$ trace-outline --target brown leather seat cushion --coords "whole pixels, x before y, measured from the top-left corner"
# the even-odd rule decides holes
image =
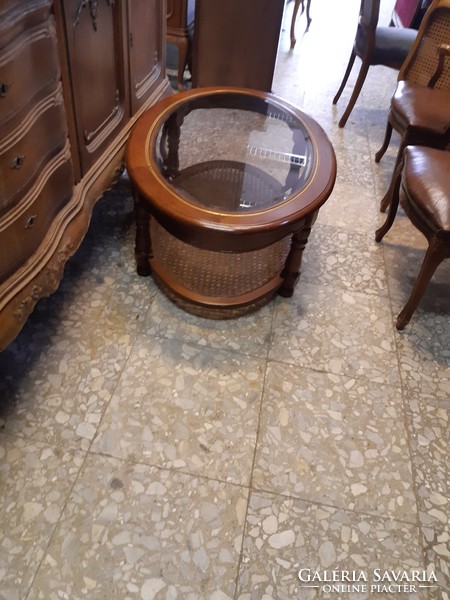
[[[399,81],[391,102],[391,113],[403,129],[409,126],[425,129],[437,134],[442,135],[450,129],[450,91],[436,88],[429,88],[425,86],[413,85],[405,81]]]
[[[404,153],[404,164],[402,178],[402,185],[403,191],[410,206],[425,223],[429,227],[434,231],[442,231],[450,235],[450,152],[436,149],[416,146],[408,146]]]

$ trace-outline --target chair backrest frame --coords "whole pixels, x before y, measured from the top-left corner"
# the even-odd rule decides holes
[[[366,30],[371,30],[375,31],[378,23],[380,8],[380,0],[361,0],[360,9],[360,22]]]
[[[361,58],[366,57],[367,60],[371,55],[375,46],[376,36],[376,30],[378,23],[380,8],[380,0],[361,0],[358,23],[358,30],[355,37],[354,50]],[[361,31],[365,42],[363,50],[357,48],[358,31]]]

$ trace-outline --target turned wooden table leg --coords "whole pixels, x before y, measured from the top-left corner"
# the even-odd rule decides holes
[[[141,276],[149,276],[151,273],[151,269],[149,261],[151,257],[150,219],[150,215],[145,202],[135,191],[134,196],[134,209],[136,225],[135,254],[137,273]]]
[[[279,294],[284,297],[292,297],[295,287],[300,277],[300,272],[303,252],[308,240],[312,226],[316,219],[317,214],[316,212],[304,221],[303,227],[298,231],[293,234],[292,238],[291,247],[283,270],[281,275],[284,280],[279,290]]]

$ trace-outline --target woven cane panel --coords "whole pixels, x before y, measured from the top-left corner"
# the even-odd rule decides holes
[[[172,182],[174,186],[195,203],[212,210],[218,210],[226,212],[241,212],[264,209],[273,205],[275,199],[282,195],[283,191],[281,185],[277,180],[260,169],[254,166],[234,161],[210,161],[194,165],[183,170]]]
[[[409,82],[421,85],[426,85],[435,71],[438,63],[437,47],[443,43],[448,44],[450,39],[450,10],[444,9],[437,9],[430,20],[429,26],[426,31],[407,71],[405,77]],[[450,71],[447,58],[445,69],[434,87],[445,89],[450,89]]]
[[[277,290],[274,290],[268,294],[246,305],[225,307],[208,306],[198,305],[192,302],[186,300],[173,293],[159,278],[156,278],[157,283],[170,300],[187,312],[203,318],[218,320],[233,319],[247,315],[260,309],[276,296]]]
[[[206,296],[215,297],[234,297],[256,290],[281,273],[285,263],[290,247],[291,236],[288,236],[268,247],[260,250],[238,253],[220,252],[201,249],[185,243],[170,234],[153,218],[151,224],[152,251],[154,257],[163,268],[165,273],[187,289]],[[206,232],[205,235],[214,235]]]

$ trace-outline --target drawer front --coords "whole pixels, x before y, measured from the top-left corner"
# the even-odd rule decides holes
[[[68,143],[63,151],[58,154],[47,166],[33,188],[24,198],[20,205],[16,207],[4,216],[0,225],[0,246],[3,250],[0,254],[0,280],[4,280],[10,274],[19,268],[37,249],[47,233],[56,215],[71,197],[73,188],[73,172]]]
[[[54,94],[36,105],[33,111],[23,123],[21,127],[13,131],[10,136],[0,141],[0,216],[6,213],[32,186],[45,166],[57,153],[63,149],[67,138],[67,129],[61,87],[59,87]]]
[[[0,112],[1,116],[0,133],[12,128],[21,122],[24,113],[29,112],[30,108],[39,100],[48,95],[50,89],[55,87],[60,75],[56,41],[56,34],[53,20],[49,19],[46,23],[40,25],[18,35],[0,54]]]

